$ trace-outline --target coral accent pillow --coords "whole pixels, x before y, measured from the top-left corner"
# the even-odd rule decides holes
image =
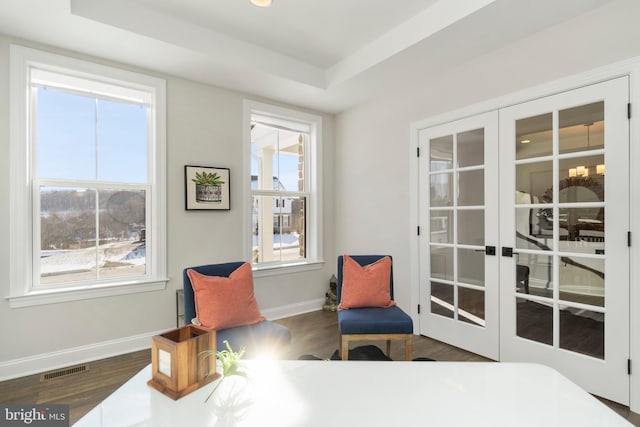
[[[254,294],[251,264],[245,262],[227,277],[203,275],[190,268],[187,272],[194,291],[196,315],[197,321],[204,327],[218,330],[238,326],[254,324],[266,319],[260,313]]]
[[[341,292],[341,301],[338,307],[339,310],[364,307],[380,307],[387,308],[396,305],[390,296],[391,260],[388,256],[363,267],[359,263],[348,256],[344,254],[343,259],[343,276]]]

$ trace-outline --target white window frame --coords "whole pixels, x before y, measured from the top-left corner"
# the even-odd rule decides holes
[[[252,220],[251,216],[253,203],[251,185],[251,116],[255,115],[305,124],[310,128],[308,145],[305,149],[305,179],[309,195],[308,207],[306,211],[307,218],[306,241],[306,258],[302,260],[288,261],[280,261],[256,264],[252,264],[253,270],[256,277],[319,269],[323,267],[323,259],[322,232],[323,228],[322,213],[322,117],[304,112],[249,100],[245,100],[243,104],[243,207],[243,251],[246,260],[252,260]]]
[[[10,45],[10,256],[10,295],[8,299],[12,308],[94,298],[164,289],[168,280],[166,271],[166,80],[17,45]],[[37,208],[36,185],[30,126],[32,110],[30,95],[30,81],[31,69],[67,75],[72,83],[75,78],[94,81],[98,89],[101,83],[120,86],[124,89],[120,97],[126,99],[128,93],[144,92],[149,98],[149,130],[154,141],[150,156],[147,160],[150,189],[147,204],[147,221],[146,244],[150,249],[147,255],[147,274],[142,276],[92,284],[47,287],[34,285],[34,261],[38,222],[33,209]]]

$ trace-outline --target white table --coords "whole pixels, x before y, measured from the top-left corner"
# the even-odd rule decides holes
[[[205,400],[217,382],[209,384],[176,402],[146,385],[151,376],[149,365],[74,425],[80,427],[151,426],[155,427],[242,426],[310,427],[319,426],[383,426],[387,427],[414,426],[614,426],[631,425],[618,414],[551,368],[535,364],[473,362],[277,361],[244,361],[252,380],[235,377],[227,378],[206,404]]]

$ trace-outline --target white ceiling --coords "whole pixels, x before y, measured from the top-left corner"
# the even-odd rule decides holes
[[[275,0],[271,8],[258,8],[243,0],[0,0],[0,32],[22,38],[277,100],[329,112],[341,111],[390,91],[419,84],[419,76],[446,70],[605,4],[612,0]]]
[[[403,0],[402,7],[396,7],[387,0],[294,0],[276,0],[272,8],[261,8],[253,6],[246,0],[137,0],[144,6],[207,29],[212,32],[221,33],[290,57],[317,67],[327,68],[351,55],[371,41],[378,38],[433,4],[437,0]]]

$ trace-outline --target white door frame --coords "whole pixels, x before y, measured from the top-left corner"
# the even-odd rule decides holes
[[[640,56],[628,60],[619,62],[520,91],[504,96],[468,106],[458,110],[443,113],[410,124],[410,141],[408,153],[410,168],[410,218],[408,231],[410,250],[411,305],[415,331],[419,332],[417,308],[420,300],[419,240],[416,231],[419,225],[418,187],[419,171],[417,152],[419,130],[437,125],[488,112],[535,99],[543,96],[547,96],[622,76],[629,76],[630,86],[630,100],[632,107],[632,114],[630,122],[630,158],[640,160]],[[632,244],[630,252],[630,356],[632,369],[630,379],[630,410],[640,414],[640,167],[630,167],[630,225],[632,236]]]

